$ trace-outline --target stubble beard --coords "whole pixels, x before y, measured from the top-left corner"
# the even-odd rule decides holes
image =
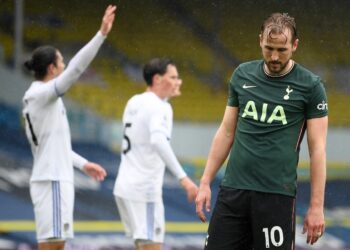
[[[289,63],[290,59],[288,59],[286,63],[282,64],[281,62],[275,62],[271,61],[269,62],[265,61],[265,63],[270,73],[274,75],[279,75],[285,70]],[[277,68],[277,69],[272,65],[279,65],[281,66]]]

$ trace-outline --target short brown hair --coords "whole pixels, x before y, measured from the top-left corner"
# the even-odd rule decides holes
[[[294,18],[288,15],[288,13],[273,13],[264,21],[261,27],[261,34],[263,35],[266,29],[270,29],[268,31],[268,36],[271,36],[271,34],[279,34],[283,33],[284,29],[287,28],[289,29],[292,35],[291,40],[292,44],[297,38],[297,33],[296,24]]]
[[[166,73],[168,64],[169,65],[173,65],[175,66],[174,62],[171,59],[167,58],[152,58],[143,68],[143,76],[148,86],[152,86],[153,82],[153,76],[157,74],[162,75],[163,75]]]

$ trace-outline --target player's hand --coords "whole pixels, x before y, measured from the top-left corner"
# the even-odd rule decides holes
[[[196,199],[196,211],[197,215],[202,222],[206,222],[206,217],[204,212],[203,211],[203,207],[205,204],[205,208],[206,212],[210,212],[211,206],[211,193],[210,184],[202,183],[201,182],[199,189]]]
[[[115,12],[117,8],[117,6],[113,5],[109,5],[106,9],[102,21],[100,29],[101,33],[105,36],[109,33],[113,25],[113,24],[115,17]]]
[[[307,238],[306,242],[309,244],[313,245],[323,234],[325,229],[325,225],[323,209],[322,207],[312,208],[310,207],[304,219],[303,234],[307,233]]]
[[[198,191],[198,187],[190,178],[186,176],[180,180],[180,182],[182,186],[186,192],[187,194],[187,198],[189,202],[193,202],[195,199]]]
[[[91,162],[88,162],[84,165],[83,170],[84,172],[91,177],[98,181],[103,181],[107,174],[104,168],[103,168],[99,165],[95,163]]]

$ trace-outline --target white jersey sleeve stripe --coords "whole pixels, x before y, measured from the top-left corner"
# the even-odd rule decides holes
[[[57,88],[57,81],[55,81],[54,84],[54,89],[57,96],[57,97],[61,97],[65,94],[64,93],[60,94]]]

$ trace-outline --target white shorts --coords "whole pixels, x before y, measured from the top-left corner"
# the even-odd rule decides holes
[[[30,183],[30,194],[34,206],[34,210],[36,225],[37,241],[42,242],[60,239],[64,240],[67,238],[73,238],[73,217],[74,195],[74,183],[55,181],[38,181]]]
[[[125,229],[127,235],[132,237],[135,241],[138,240],[143,240],[158,243],[163,243],[164,241],[165,230],[164,213],[164,206],[162,201],[156,202],[142,202],[129,200],[122,198],[118,196],[115,196],[115,200],[118,208],[121,219]]]

